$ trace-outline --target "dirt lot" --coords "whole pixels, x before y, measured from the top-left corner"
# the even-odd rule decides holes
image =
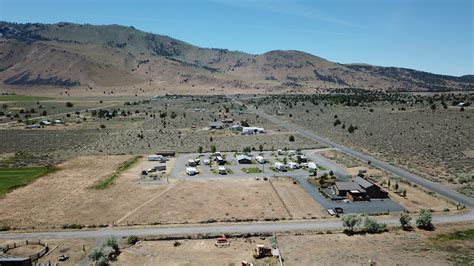
[[[245,180],[201,181],[187,181],[170,184],[174,187],[147,204],[128,217],[124,222],[133,223],[172,223],[221,221],[278,219],[290,219],[290,215],[274,191],[269,182],[265,181],[257,181],[253,179],[247,179]]]
[[[434,239],[438,235],[456,230],[464,230],[468,228],[472,228],[472,224],[452,226],[439,227],[435,233],[419,230],[408,232],[399,230],[397,231],[372,235],[360,235],[348,236],[342,233],[330,234],[300,235],[302,236],[285,235],[277,237],[278,243],[285,261],[286,265],[342,265],[370,265],[370,261],[377,263],[377,265],[442,265],[453,264],[448,259],[461,254],[460,250],[467,254],[471,250],[474,244],[472,240],[444,242],[439,247]],[[301,252],[306,250],[310,247],[313,252]]]
[[[0,223],[9,225],[13,227],[36,227],[59,226],[66,224],[76,224],[91,225],[110,224],[118,219],[137,206],[165,188],[155,186],[141,186],[135,182],[139,169],[131,169],[118,178],[112,186],[104,190],[97,190],[90,188],[100,180],[111,174],[119,164],[131,156],[88,156],[74,159],[59,165],[60,170],[39,179],[30,185],[15,190],[0,200]]]
[[[295,184],[291,181],[282,179],[281,181],[272,181],[271,183],[275,189],[283,203],[290,213],[292,218],[297,219],[304,219],[326,217],[327,215],[325,211],[314,201],[300,185]]]
[[[59,263],[59,265],[77,265],[88,253],[92,248],[93,244],[93,240],[75,239],[50,239],[42,241],[49,245],[49,250],[47,254],[41,258],[38,262],[41,263],[45,263],[49,262],[54,263]],[[40,250],[43,246],[34,245],[36,246],[26,246],[21,249],[16,249],[11,251],[10,255],[15,255],[22,256],[34,254],[32,252]],[[68,260],[61,262],[58,261],[58,257],[61,255],[65,255],[70,256]],[[4,245],[15,242],[15,241],[0,241],[0,245]],[[24,242],[23,241],[17,241],[18,242]]]
[[[123,249],[117,261],[112,263],[112,265],[128,265],[132,264],[137,265],[239,265],[242,260],[250,261],[256,265],[280,265],[277,259],[270,258],[255,260],[252,256],[251,250],[258,244],[264,244],[269,248],[271,245],[268,239],[263,240],[259,238],[250,238],[244,239],[236,238],[230,240],[230,247],[215,247],[216,239],[196,240],[180,240],[178,248],[173,246],[174,241],[147,241],[141,242],[129,248]]]

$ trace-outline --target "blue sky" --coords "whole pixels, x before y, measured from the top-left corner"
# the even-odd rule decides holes
[[[63,21],[80,23],[132,25],[141,30],[170,36],[203,47],[224,48],[252,53],[261,53],[272,50],[281,49],[301,50],[340,63],[366,63],[385,66],[397,66],[417,69],[435,73],[455,75],[474,74],[474,9],[472,0],[328,0],[322,1],[272,0],[216,0],[198,1],[170,0],[164,1],[82,0],[0,0],[0,20],[19,22],[35,22],[52,23]]]

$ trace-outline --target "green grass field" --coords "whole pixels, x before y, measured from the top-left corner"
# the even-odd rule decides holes
[[[254,173],[261,173],[261,169],[257,167],[252,167],[250,168],[242,168],[241,170],[245,173],[253,174]]]
[[[15,189],[20,187],[25,186],[40,177],[52,172],[56,170],[55,168],[41,167],[37,167],[33,168],[0,168],[0,197],[7,193]]]
[[[99,182],[98,184],[93,187],[96,189],[101,190],[105,189],[111,185],[112,185],[115,179],[119,177],[122,173],[128,169],[133,165],[140,159],[143,157],[141,156],[136,156],[132,158],[122,163],[115,171],[113,171],[115,172],[105,179]]]
[[[0,95],[0,101],[9,101],[13,102],[24,101],[37,101],[48,100],[55,99],[50,97],[32,96],[14,95]]]

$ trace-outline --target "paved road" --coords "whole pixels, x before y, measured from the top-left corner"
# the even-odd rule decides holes
[[[284,120],[280,117],[276,117],[268,114],[258,109],[249,106],[248,110],[257,114],[281,126],[291,129],[308,138],[338,149],[344,153],[366,162],[370,161],[372,166],[373,165],[380,168],[388,172],[401,177],[411,182],[437,193],[450,199],[472,208],[474,207],[474,199],[461,194],[448,188],[441,184],[430,181],[414,174],[368,155],[366,155],[355,150],[331,141],[332,140],[327,139]],[[229,98],[242,105],[243,103],[230,96]]]
[[[275,232],[282,231],[298,231],[319,230],[342,229],[342,222],[338,219],[315,220],[302,222],[287,222],[255,223],[224,224],[208,225],[184,225],[163,227],[141,228],[110,228],[90,230],[67,231],[47,232],[37,232],[23,233],[13,232],[0,234],[0,240],[17,239],[74,239],[101,238],[109,236],[113,236],[118,238],[133,235],[141,236],[152,235],[180,235],[203,234],[243,233]],[[460,222],[471,220],[474,218],[474,213],[472,210],[464,214],[457,215],[433,216],[433,223],[438,224]],[[383,218],[375,219],[388,225],[397,226],[399,222],[397,217]]]

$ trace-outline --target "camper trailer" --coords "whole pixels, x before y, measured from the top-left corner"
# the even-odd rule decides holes
[[[282,171],[286,171],[287,169],[286,165],[283,164],[279,162],[277,162],[274,164],[274,168],[277,170]]]
[[[255,159],[257,162],[261,164],[265,164],[266,162],[265,158],[262,156],[256,156]]]

